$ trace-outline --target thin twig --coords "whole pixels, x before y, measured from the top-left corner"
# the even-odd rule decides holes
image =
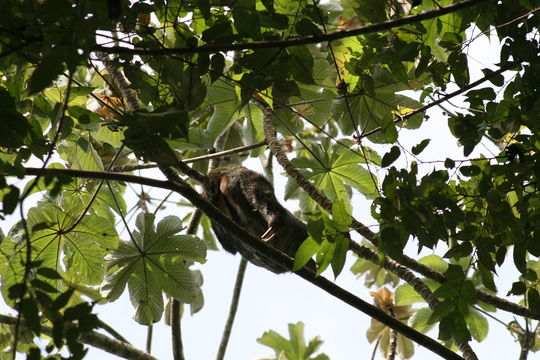
[[[128,343],[129,345],[129,341],[113,328],[109,325],[100,319],[98,319],[99,327],[100,327],[111,335],[116,339],[125,343]]]
[[[432,107],[437,106],[467,91],[472,89],[486,81],[487,81],[498,75],[515,67],[519,64],[514,62],[509,62],[497,70],[492,72],[468,85],[442,97],[441,98],[408,113],[397,117],[394,119],[394,123],[398,123],[408,119],[418,114],[420,114]],[[373,129],[362,134],[361,138],[367,137],[382,130],[381,126]]]
[[[183,159],[183,162],[187,164],[195,162],[220,158],[230,155],[243,152],[260,147],[266,145],[266,141],[262,141],[257,143],[249,145],[239,147],[218,152],[204,155],[196,157]],[[154,163],[150,163],[148,164],[143,164],[125,165],[114,167],[112,171],[123,172],[145,169],[154,168],[158,167],[158,164]]]
[[[171,324],[171,334],[172,340],[173,360],[184,360],[185,358],[183,350],[183,345],[181,333],[181,303],[176,299],[172,297],[171,308],[171,316],[170,320]],[[200,222],[202,215],[201,211],[198,209],[196,209],[192,216],[187,229],[186,233],[190,235],[194,235]]]
[[[223,360],[225,355],[226,350],[230,337],[232,330],[232,328],[238,307],[240,295],[243,283],[245,273],[247,265],[247,260],[243,257],[242,257],[239,264],[229,311],[229,314],[223,331],[222,338],[220,343],[218,352],[216,358],[218,360]]]
[[[387,356],[387,360],[394,360],[395,358],[396,353],[397,349],[397,333],[395,330],[391,329],[390,328],[389,341]],[[389,312],[391,316],[395,317],[394,308],[393,310],[393,305],[389,307]]]

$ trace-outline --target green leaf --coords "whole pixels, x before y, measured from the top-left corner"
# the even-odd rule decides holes
[[[496,86],[501,87],[504,85],[504,77],[502,74],[498,74],[494,75],[494,71],[491,70],[487,68],[483,69],[482,70],[485,77],[490,76],[490,77],[489,81]]]
[[[479,312],[471,308],[465,316],[465,320],[467,324],[469,330],[473,339],[479,342],[483,341],[487,337],[489,330],[489,324],[486,317]]]
[[[300,360],[329,360],[328,356],[322,353],[315,355],[322,343],[318,336],[309,340],[307,347],[304,335],[304,325],[301,321],[295,324],[290,323],[288,326],[290,341],[276,332],[271,330],[264,333],[261,337],[256,341],[275,350],[275,359]]]
[[[432,254],[424,257],[419,260],[420,263],[430,267],[431,268],[442,273],[446,272],[448,268],[448,263],[447,263],[440,257],[436,255]]]
[[[332,216],[333,220],[342,225],[349,226],[352,222],[352,218],[351,214],[352,210],[350,203],[342,199],[337,199],[339,200],[334,201],[332,205]]]
[[[58,296],[54,301],[51,307],[52,310],[54,310],[58,311],[64,308],[68,303],[72,296],[75,291],[75,288],[70,288]]]
[[[298,34],[302,36],[318,36],[322,34],[322,30],[310,20],[306,18],[302,18],[295,24],[295,28]]]
[[[323,232],[325,228],[324,220],[320,219],[316,219],[318,220],[309,220],[307,225],[307,229],[308,233],[312,239],[316,241],[319,245],[322,241],[323,237]]]
[[[463,166],[459,168],[461,173],[465,176],[470,177],[478,175],[481,173],[481,169],[477,166],[475,165],[471,165],[469,166]]]
[[[383,167],[387,167],[397,160],[400,156],[401,152],[398,146],[392,146],[391,150],[384,155],[381,162],[381,166]]]
[[[471,340],[471,335],[467,327],[466,322],[464,318],[464,314],[456,311],[452,313],[449,317],[453,322],[453,331],[452,335],[457,339],[463,342],[467,342]]]
[[[47,87],[51,85],[53,81],[57,79],[60,74],[64,71],[64,66],[62,62],[61,58],[58,57],[58,52],[53,52],[53,53],[43,58],[34,71],[31,76],[29,82],[28,89],[30,94],[35,94],[43,90]]]
[[[472,244],[469,242],[465,242],[458,244],[454,245],[444,254],[444,258],[460,258],[469,256],[472,252],[473,251]]]
[[[522,273],[526,273],[526,249],[524,244],[516,244],[514,247],[513,252],[513,256],[514,264],[518,270]]]
[[[11,214],[16,208],[19,203],[20,192],[18,188],[12,185],[11,185],[6,188],[6,192],[3,192],[2,201],[2,212],[5,214]]]
[[[333,256],[332,262],[331,264],[333,272],[335,279],[340,274],[345,264],[346,258],[347,253],[349,249],[349,238],[343,235],[339,234],[336,237],[336,245]]]
[[[458,86],[463,87],[469,84],[469,76],[467,56],[460,52],[456,51],[449,54],[448,63],[450,67],[453,76]]]
[[[423,36],[423,43],[426,47],[430,47],[437,60],[446,64],[448,57],[448,51],[439,44],[439,40],[445,37],[445,33],[455,33],[457,29],[462,29],[463,16],[459,13],[453,13],[451,14],[445,15],[432,19],[426,20],[422,22],[423,27],[427,30]],[[437,9],[439,6],[438,2],[432,1],[427,1],[423,0],[423,6],[424,10],[430,10]]]
[[[316,260],[317,264],[319,265],[317,269],[317,275],[319,275],[331,264],[334,257],[334,252],[336,247],[336,243],[328,240],[328,238],[325,238],[322,243],[319,252],[317,253]]]
[[[3,130],[0,134],[0,146],[8,148],[17,148],[23,145],[28,140],[32,133],[32,128],[27,118],[17,111],[15,100],[5,88],[0,86],[0,113]]]
[[[34,298],[26,297],[21,300],[21,312],[23,317],[25,321],[25,325],[30,329],[31,329],[34,334],[39,335],[41,331],[41,322],[39,314],[38,305]]]
[[[31,282],[32,287],[39,289],[45,292],[52,293],[57,293],[58,291],[57,289],[48,283],[44,281],[37,279],[32,279]]]
[[[428,321],[429,324],[433,324],[439,322],[449,314],[455,309],[455,306],[452,300],[444,300],[444,301],[438,304],[433,311]]]
[[[60,206],[48,203],[42,203],[37,207],[30,209],[27,220],[27,226],[31,230],[29,239],[32,247],[32,262],[40,261],[42,267],[50,268],[59,273],[64,273],[64,267],[70,270],[71,281],[95,285],[100,283],[103,279],[105,267],[105,262],[104,258],[107,252],[117,246],[118,238],[112,223],[105,219],[95,215],[83,215],[85,204],[76,195],[63,200]],[[24,273],[24,265],[26,261],[26,241],[15,241],[12,239],[4,241],[1,245],[0,258],[0,271],[3,281],[2,288],[5,292],[11,285],[20,281]],[[55,286],[56,282],[50,282]]]
[[[286,30],[288,27],[288,17],[284,15],[273,12],[263,11],[259,11],[259,20],[260,24],[264,27],[277,29],[282,30]]]
[[[304,325],[301,321],[296,324],[288,324],[288,328],[294,355],[298,359],[303,359],[306,346],[304,338]]]
[[[417,145],[412,147],[412,153],[415,155],[419,155],[429,144],[431,140],[432,139],[424,139]]]
[[[425,302],[421,295],[420,295],[408,284],[403,284],[398,287],[395,292],[395,305],[401,306],[405,305],[409,305],[420,302]]]
[[[271,330],[264,333],[261,337],[257,339],[257,342],[261,344],[269,347],[275,350],[278,355],[282,350],[287,352],[292,353],[292,347],[289,341],[285,338],[276,332]]]
[[[261,31],[259,21],[259,17],[257,13],[254,9],[245,9],[237,7],[233,7],[232,12],[235,27],[238,33],[243,36],[255,39],[259,38]]]
[[[207,129],[211,136],[215,139],[228,130],[231,125],[236,121],[237,121],[239,116],[238,112],[240,108],[239,104],[236,100],[236,98],[230,98],[225,102],[223,102],[215,106],[213,114],[209,121]]]
[[[131,300],[136,309],[135,318],[139,323],[148,325],[158,321],[161,317],[164,308],[162,291],[184,303],[193,302],[200,290],[195,282],[191,271],[186,268],[185,260],[204,262],[206,255],[206,245],[203,241],[192,235],[175,235],[183,229],[181,220],[174,216],[167,216],[154,227],[154,215],[141,213],[137,216],[136,223],[137,231],[132,231],[132,242],[121,242],[119,247],[107,258],[107,266],[110,271],[102,288],[102,293],[111,301],[115,300],[122,294],[127,284]]]
[[[293,267],[292,271],[296,271],[300,269],[305,266],[310,259],[320,250],[321,245],[310,236],[305,240],[304,240],[298,249],[295,256],[294,261]]]
[[[211,57],[210,66],[210,75],[211,83],[215,82],[216,80],[220,78],[224,70],[225,64],[225,60],[224,56],[220,53],[216,53]]]
[[[529,288],[527,292],[528,307],[537,314],[540,314],[540,296],[538,290],[534,288]]]
[[[248,104],[242,108],[242,113],[245,118],[243,136],[244,134],[245,143],[249,144],[253,144],[261,141],[264,139],[263,122],[263,113],[261,109],[257,106],[253,104]],[[252,150],[252,156],[256,156],[264,151],[263,146],[259,149]]]
[[[39,269],[38,267],[37,274],[38,274],[53,280],[57,280],[62,279],[61,275],[54,269],[50,268],[40,267]]]
[[[92,144],[85,139],[81,137],[70,147],[71,152],[69,155],[73,162],[72,167],[75,169],[93,171],[103,171],[104,169],[103,164],[100,157],[97,153]]]
[[[347,150],[345,150],[340,154],[332,165],[332,169],[328,176],[334,176],[336,177],[335,181],[341,181],[356,189],[366,196],[373,196],[376,192],[374,181],[375,174],[370,174],[369,171],[362,166],[358,165],[365,163],[365,159],[357,153]]]
[[[432,310],[428,308],[421,308],[416,311],[408,320],[408,325],[412,327],[420,332],[425,333],[429,331],[429,330],[433,328],[434,324],[429,322],[432,314]]]
[[[211,43],[216,42],[220,42],[222,38],[232,36],[232,29],[230,21],[224,17],[220,17],[218,21],[214,25],[203,31],[201,35],[201,39],[205,42],[209,42]]]
[[[451,160],[453,159],[447,158],[446,157],[444,164],[444,165],[447,169],[451,169],[455,167],[455,161]]]

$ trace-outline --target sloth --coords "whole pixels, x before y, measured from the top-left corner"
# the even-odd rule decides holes
[[[293,258],[300,245],[308,237],[306,225],[280,204],[276,198],[273,187],[265,177],[253,171],[238,165],[231,165],[224,167],[217,168],[209,172],[206,180],[203,185],[203,197],[217,207],[226,215],[253,235],[263,240],[276,249]],[[256,265],[267,269],[275,273],[281,273],[290,271],[257,251],[232,234],[224,227],[212,221],[212,227],[215,234],[224,249],[233,254],[239,253],[250,262]],[[315,263],[311,261],[308,266],[313,267]]]

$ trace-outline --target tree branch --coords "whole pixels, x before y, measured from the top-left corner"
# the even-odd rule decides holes
[[[416,115],[424,112],[429,109],[453,98],[467,91],[468,91],[502,73],[509,70],[519,64],[512,62],[506,64],[497,70],[479,79],[472,83],[449,94],[448,94],[441,98],[412,111],[402,116],[397,117],[394,121],[394,123],[398,123],[408,119]],[[378,132],[382,130],[381,126],[373,129],[362,134],[360,138],[364,138]]]
[[[388,20],[380,23],[369,25],[354,29],[347,30],[343,30],[331,33],[301,37],[293,37],[283,40],[262,41],[256,42],[229,44],[213,44],[184,48],[137,49],[121,47],[106,47],[97,45],[92,49],[103,53],[116,54],[147,55],[183,55],[203,53],[213,53],[244,50],[248,50],[274,48],[282,48],[301,45],[314,44],[341,39],[354,36],[383,31],[417,22],[434,18],[494,0],[468,0],[446,6],[442,6],[435,10],[426,11],[416,15],[405,16],[401,18]]]
[[[266,145],[266,141],[260,141],[260,142],[227,150],[191,158],[187,158],[182,160],[185,164],[191,163],[199,161],[215,159],[242,152],[257,148]],[[112,171],[119,172],[124,172],[136,170],[154,168],[158,167],[158,164],[154,163],[147,164],[143,164],[125,165],[114,167]]]
[[[82,333],[80,336],[80,340],[84,343],[95,347],[120,357],[132,360],[158,360],[158,359],[136,348],[128,343],[116,340],[100,333],[94,331]],[[0,314],[0,323],[10,325],[16,325],[17,322],[17,318]],[[53,329],[50,327],[41,325],[41,329],[43,333],[49,336],[53,337]],[[25,322],[21,319],[20,325],[25,326]]]
[[[170,319],[171,325],[171,334],[172,340],[173,360],[184,360],[185,358],[183,350],[183,345],[181,333],[181,304],[179,300],[172,298],[171,305],[171,315]],[[198,209],[196,209],[193,214],[189,223],[186,233],[190,235],[194,235],[200,222],[202,215],[201,211]]]
[[[100,319],[98,319],[99,324],[99,328],[100,327],[107,332],[116,339],[120,341],[125,343],[129,343],[129,341],[113,328],[109,325]]]
[[[247,265],[247,261],[243,256],[240,261],[236,278],[234,287],[233,294],[230,306],[229,313],[225,326],[220,344],[216,358],[218,360],[223,360],[225,356],[225,353],[232,330],[232,328],[238,307],[240,295],[242,287],[244,276],[246,269]]]
[[[183,345],[181,334],[181,305],[178,300],[173,298],[171,305],[171,330],[172,340],[173,360],[184,360]]]

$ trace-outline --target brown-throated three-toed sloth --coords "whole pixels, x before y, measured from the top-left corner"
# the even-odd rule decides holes
[[[275,196],[273,187],[267,179],[260,174],[238,165],[225,166],[209,171],[207,180],[203,185],[203,196],[221,210],[226,215],[253,235],[260,238],[275,248],[293,258],[300,245],[307,237],[306,225],[280,204]],[[275,273],[282,273],[291,270],[284,268],[258,252],[230,233],[222,226],[212,221],[212,227],[219,241],[225,250],[234,254],[238,252],[253,264],[263,267]]]

